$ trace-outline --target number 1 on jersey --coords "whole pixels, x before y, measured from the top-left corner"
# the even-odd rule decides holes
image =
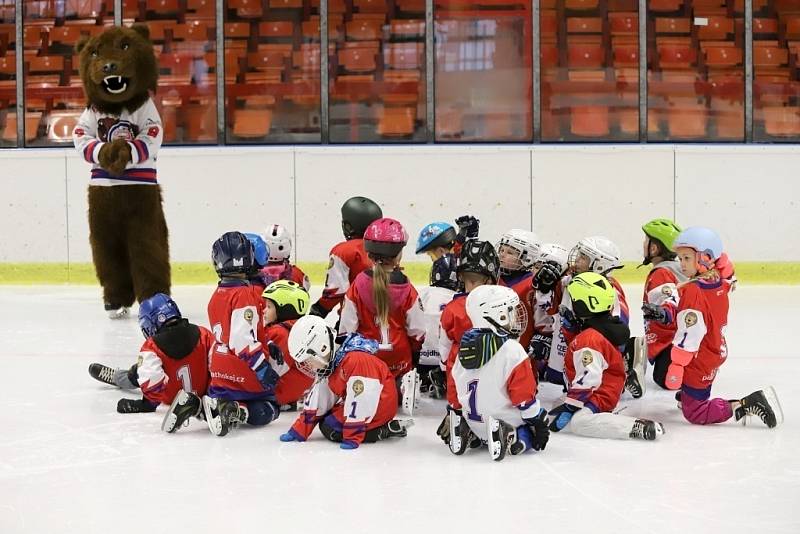
[[[468,419],[474,421],[479,422],[483,422],[482,416],[478,413],[477,406],[477,394],[478,380],[474,380],[468,383],[469,399],[469,403],[467,415]]]
[[[190,365],[184,365],[177,370],[177,375],[182,384],[182,388],[184,391],[194,393],[192,389],[192,384],[190,370]]]

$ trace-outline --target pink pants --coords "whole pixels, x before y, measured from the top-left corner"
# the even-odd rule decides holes
[[[728,420],[733,416],[733,412],[728,401],[724,399],[718,398],[699,400],[683,391],[681,393],[681,402],[683,415],[690,423],[702,425],[720,423]]]

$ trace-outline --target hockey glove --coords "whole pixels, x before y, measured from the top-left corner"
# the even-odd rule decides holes
[[[325,309],[318,301],[311,306],[309,310],[308,315],[317,316],[324,318],[329,314],[330,310]]]
[[[159,403],[153,403],[146,399],[133,399],[123,398],[118,401],[117,408],[117,412],[125,414],[128,413],[150,413],[155,411]]]
[[[259,381],[266,390],[272,390],[280,377],[274,369],[270,365],[268,361],[265,358],[257,367],[253,369]]]
[[[548,261],[541,265],[541,266],[533,278],[533,287],[543,293],[547,293],[553,290],[554,287],[561,277],[561,268],[555,261]]]
[[[550,419],[549,429],[554,432],[558,432],[568,425],[571,419],[576,412],[580,410],[579,407],[569,404],[562,404],[552,409],[549,413]]]
[[[448,405],[447,408],[447,413],[439,426],[437,430],[437,434],[442,440],[445,444],[449,446],[450,442],[450,415],[453,411],[456,415],[461,416],[461,411],[455,409]]]
[[[463,244],[467,239],[477,238],[479,234],[479,228],[480,220],[470,215],[464,215],[455,220],[456,224],[459,228],[457,239],[458,242]]]
[[[531,343],[530,355],[536,360],[544,360],[548,358],[551,350],[552,336],[540,334],[537,334],[533,336]]]
[[[530,443],[530,447],[535,451],[544,450],[549,439],[550,431],[547,420],[547,412],[542,408],[539,413],[533,418],[522,419],[530,431],[532,436]]]
[[[649,303],[642,306],[643,315],[644,319],[657,322],[666,325],[670,324],[671,320],[669,312],[663,307]]]
[[[269,340],[266,345],[270,356],[276,363],[278,365],[284,365],[284,360],[283,353],[280,347],[275,343]]]
[[[580,323],[579,321],[571,309],[563,305],[559,307],[559,314],[561,318],[561,327],[571,333],[577,333],[580,329]]]

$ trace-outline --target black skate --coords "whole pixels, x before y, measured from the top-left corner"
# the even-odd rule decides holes
[[[427,375],[429,383],[428,394],[432,399],[442,399],[446,397],[446,377],[444,372],[440,369],[436,368],[428,372]]]
[[[128,370],[112,368],[99,363],[91,363],[88,370],[90,375],[97,380],[106,384],[118,387],[122,389],[136,389],[138,386],[132,383],[130,379]]]
[[[175,397],[162,422],[161,430],[172,434],[183,426],[188,424],[189,419],[193,417],[198,417],[202,411],[202,401],[198,396],[192,393],[181,390]]]
[[[486,417],[486,428],[488,440],[488,447],[491,458],[495,461],[502,461],[512,444],[516,442],[516,428],[501,420],[490,417]]]
[[[468,448],[473,448],[471,444],[475,441],[476,437],[470,428],[466,420],[460,415],[453,410],[449,415],[449,424],[450,428],[449,439],[449,446],[452,453],[458,455],[462,455]]]
[[[629,435],[631,439],[656,440],[657,438],[665,433],[664,427],[661,423],[643,419],[636,419],[634,422],[633,427]]]
[[[626,375],[625,390],[629,392],[635,399],[641,398],[645,391],[646,354],[647,348],[645,338],[641,337],[637,337],[630,340],[623,355],[625,364]]]
[[[736,420],[746,424],[745,416],[756,416],[760,418],[764,424],[770,428],[774,428],[783,422],[783,413],[774,388],[770,387],[752,393],[740,400],[740,406],[736,409],[734,414]]]
[[[112,304],[105,304],[104,308],[109,318],[113,320],[124,319],[129,315],[129,307],[124,306],[120,306]]]
[[[219,436],[224,436],[232,429],[236,428],[238,424],[246,422],[248,415],[247,408],[235,401],[231,401],[213,398],[206,395],[202,398],[206,421],[212,434]]]
[[[407,437],[407,429],[414,425],[414,419],[394,419],[377,429],[376,441],[392,438],[402,438]]]

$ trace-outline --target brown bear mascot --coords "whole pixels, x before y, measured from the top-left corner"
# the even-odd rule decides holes
[[[163,212],[161,190],[157,182],[156,156],[162,142],[163,125],[149,91],[156,91],[158,68],[147,27],[138,25],[129,28],[113,27],[101,34],[78,43],[76,48],[80,58],[80,73],[88,103],[73,132],[73,143],[83,159],[92,164],[90,184],[88,188],[88,211],[91,249],[97,277],[103,289],[105,308],[111,318],[123,318],[135,299],[140,302],[157,293],[170,293],[170,273],[167,226]]]

